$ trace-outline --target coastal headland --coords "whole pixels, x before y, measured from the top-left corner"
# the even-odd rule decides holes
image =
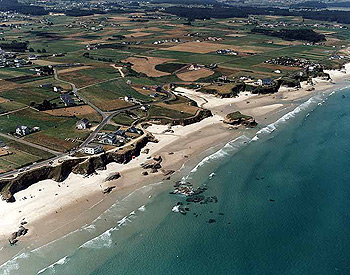
[[[233,98],[221,98],[185,88],[177,88],[174,92],[192,99],[200,106],[211,111],[213,115],[198,122],[186,126],[150,125],[147,129],[147,134],[130,151],[116,152],[108,152],[101,155],[88,158],[71,158],[59,164],[50,171],[43,168],[27,172],[18,177],[7,181],[13,183],[13,187],[8,194],[8,198],[11,202],[1,201],[0,216],[3,221],[0,234],[2,240],[1,245],[4,249],[4,256],[0,261],[4,262],[19,251],[14,247],[10,247],[8,240],[12,233],[17,231],[22,222],[28,231],[25,237],[19,238],[22,247],[27,246],[34,247],[42,245],[74,230],[92,221],[97,216],[115,202],[115,194],[128,194],[141,187],[148,184],[161,181],[171,187],[172,179],[176,179],[181,172],[181,168],[187,163],[195,163],[205,156],[206,149],[219,148],[229,141],[245,134],[252,137],[260,129],[292,110],[312,96],[321,92],[331,91],[346,84],[345,80],[350,78],[349,65],[346,65],[346,72],[337,70],[328,71],[333,81],[314,79],[314,89],[310,90],[308,84],[304,83],[300,89],[294,89],[281,87],[278,93],[266,95],[256,95],[245,93]],[[224,123],[226,116],[237,110],[248,116],[252,116],[259,125],[255,128],[247,128],[242,125],[232,125]],[[144,168],[144,164],[153,160],[160,164],[159,171],[153,173]],[[112,179],[117,172],[119,176]]]

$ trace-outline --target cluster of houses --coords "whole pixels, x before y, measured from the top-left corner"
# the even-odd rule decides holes
[[[347,29],[347,26],[336,23],[326,23],[328,22],[320,23],[308,23],[304,22],[286,21],[260,21],[259,20],[253,17],[251,17],[247,22],[251,24],[255,24],[259,21],[259,25],[258,23],[257,27],[274,29],[283,27],[298,28],[312,28],[331,29]]]
[[[238,52],[230,49],[220,49],[216,51],[217,54],[224,55],[238,55]]]
[[[15,54],[14,53],[8,52],[5,51],[0,48],[0,68],[10,67],[11,68],[18,68],[23,67],[23,66],[28,64],[29,62],[26,60],[21,58],[17,58]]]
[[[24,125],[18,125],[15,130],[15,135],[21,137],[23,137],[32,133],[40,131],[40,128],[38,127],[29,128],[28,126]]]
[[[133,126],[130,127],[124,130],[120,128],[113,132],[104,132],[98,133],[94,141],[96,143],[108,145],[119,146],[121,146],[128,142],[133,136],[138,136],[143,134],[143,131]]]
[[[100,31],[104,29],[105,27],[109,25],[106,21],[97,19],[89,19],[91,20],[78,21],[74,21],[65,25],[66,28],[78,28],[93,31]]]
[[[156,45],[168,43],[179,43],[180,41],[181,40],[177,38],[173,38],[171,39],[167,39],[154,41],[153,44]]]
[[[320,66],[320,64],[312,62],[312,61],[306,59],[300,58],[294,58],[286,56],[281,56],[283,57],[279,57],[265,61],[265,63],[276,65],[279,65],[291,67],[298,67],[306,69],[309,68],[316,67]]]

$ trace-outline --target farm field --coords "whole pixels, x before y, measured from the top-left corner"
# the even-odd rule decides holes
[[[80,145],[103,119],[113,111],[136,104],[161,101],[164,96],[156,93],[161,88],[182,85],[196,86],[217,91],[217,96],[230,94],[238,80],[248,78],[252,81],[265,78],[269,78],[276,81],[284,76],[290,77],[296,72],[302,71],[302,66],[290,66],[286,64],[274,64],[271,60],[284,57],[330,67],[336,67],[343,62],[339,56],[348,53],[350,32],[348,27],[340,28],[333,24],[326,25],[321,22],[297,17],[255,16],[251,18],[239,18],[194,20],[189,22],[184,18],[158,11],[155,17],[141,11],[137,13],[105,14],[79,17],[46,15],[18,20],[13,19],[13,24],[20,24],[18,28],[11,28],[11,19],[3,26],[2,43],[9,44],[21,41],[26,43],[26,50],[15,52],[15,57],[8,58],[13,62],[18,59],[22,64],[0,66],[0,133],[4,134],[13,133],[18,125],[41,128],[39,132],[33,132],[21,138],[32,143],[61,152],[66,152]],[[130,126],[141,120],[166,118],[172,120],[194,117],[200,109],[187,97],[178,97],[175,101],[159,102],[142,110],[138,109],[118,114],[111,119],[112,127],[116,124]],[[286,28],[291,29],[306,26],[325,36],[326,41],[319,43],[308,43],[302,40],[293,40],[252,32],[253,28],[258,25],[266,26],[277,24],[276,29]],[[50,157],[46,152],[31,152],[32,148],[22,144],[13,146],[14,141],[5,140],[15,153],[0,157],[0,172],[17,168],[31,162]],[[84,118],[88,120],[92,127],[86,130],[76,130],[76,123]],[[220,83],[221,79],[226,79],[224,84]],[[68,97],[68,103],[61,98]]]

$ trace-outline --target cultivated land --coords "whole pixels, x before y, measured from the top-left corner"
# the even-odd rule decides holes
[[[313,45],[299,40],[289,41],[274,37],[250,32],[253,27],[248,19],[213,19],[204,21],[196,20],[190,25],[172,15],[159,13],[155,18],[142,23],[129,18],[128,14],[118,16],[112,15],[100,15],[81,17],[54,16],[15,18],[3,27],[3,43],[10,43],[20,37],[19,41],[28,41],[27,51],[15,53],[17,59],[28,60],[28,56],[36,56],[20,66],[7,66],[0,69],[0,134],[13,134],[17,125],[23,124],[29,127],[40,127],[40,131],[21,138],[36,144],[63,152],[70,150],[80,144],[90,134],[91,130],[77,131],[74,126],[79,119],[88,118],[91,122],[93,127],[98,125],[104,117],[102,113],[133,106],[136,102],[125,100],[125,96],[130,96],[139,104],[155,101],[165,95],[154,96],[156,87],[171,83],[187,85],[201,85],[207,90],[216,90],[218,95],[229,93],[236,84],[228,83],[212,83],[222,76],[232,79],[248,76],[252,79],[267,78],[275,79],[302,69],[301,67],[282,64],[265,63],[266,61],[283,56],[307,60],[311,62],[334,66],[345,62],[339,58],[332,58],[338,54],[345,54],[349,31],[345,26],[341,28],[337,25],[319,23],[309,20],[302,21],[302,17],[288,17],[284,19],[272,16],[260,16],[255,18],[256,22],[267,25],[280,21],[289,24],[314,26],[314,30],[326,35],[326,42]],[[141,112],[136,110],[119,114],[109,121],[113,125],[130,125],[137,119],[165,115],[177,119],[189,114],[194,114],[201,108],[193,106],[189,112],[186,108],[190,101],[174,108],[162,103]],[[76,106],[67,107],[60,98],[62,92],[71,94]],[[59,78],[55,79],[53,74],[39,74],[38,69],[53,65]],[[53,105],[43,110],[37,107],[45,101]],[[185,69],[192,64],[203,66],[195,70]],[[74,95],[71,83],[77,88],[78,94]],[[58,92],[53,90],[53,85],[61,88]],[[136,14],[141,18],[146,16],[143,12]],[[221,50],[229,51],[224,53],[217,53]]]
[[[326,69],[341,69],[344,64],[349,62],[349,47],[350,31],[347,25],[320,22],[294,17],[257,16],[253,18],[208,19],[191,21],[158,11],[153,13],[141,11],[137,13],[95,15],[76,17],[50,15],[25,17],[14,15],[1,29],[1,41],[7,48],[18,42],[28,42],[25,50],[7,49],[0,53],[11,62],[0,68],[0,191],[4,199],[18,199],[16,191],[27,197],[36,182],[30,177],[31,186],[11,192],[12,180],[19,176],[25,176],[33,170],[51,169],[50,179],[68,180],[72,192],[64,191],[67,197],[45,210],[49,196],[42,197],[36,194],[41,207],[27,209],[19,215],[16,207],[8,210],[13,214],[0,233],[0,237],[16,229],[23,216],[35,212],[33,224],[44,217],[44,213],[58,213],[60,225],[65,226],[59,208],[68,206],[71,201],[77,201],[78,207],[88,207],[102,199],[102,189],[117,185],[116,190],[126,187],[131,190],[149,181],[162,180],[183,165],[185,160],[192,159],[200,152],[240,135],[246,128],[239,125],[227,125],[222,122],[227,114],[239,111],[244,115],[252,116],[262,127],[312,94],[314,90],[332,88]],[[272,24],[277,29],[311,28],[325,35],[326,40],[315,43],[299,40],[287,40],[274,36],[252,32],[255,26],[265,27]],[[152,159],[157,154],[162,155],[162,168],[142,170],[139,165]],[[92,143],[99,143],[107,153],[91,157],[81,150]],[[123,177],[117,181],[105,182],[105,177],[120,171]],[[329,71],[335,82],[350,75],[337,71]],[[31,130],[24,135],[15,134],[18,125],[26,126]],[[88,128],[79,130],[75,127],[83,118],[89,121]],[[63,194],[53,183],[51,192]],[[84,204],[80,200],[82,196],[89,198]],[[79,184],[84,181],[86,185],[83,191]],[[149,142],[154,136],[159,143]],[[79,164],[66,164],[71,160]],[[109,139],[110,134],[118,140]],[[2,184],[4,178],[11,180]]]

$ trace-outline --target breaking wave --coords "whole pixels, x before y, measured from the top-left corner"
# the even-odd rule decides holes
[[[276,121],[272,123],[258,131],[254,137],[253,136],[252,141],[256,141],[260,138],[266,135],[268,135],[275,131],[278,127],[285,123],[289,120],[295,118],[296,115],[306,109],[311,105],[317,103],[323,105],[321,104],[325,102],[320,96],[316,96],[311,98],[305,102],[296,107],[295,109],[286,114]]]
[[[0,266],[0,274],[7,275],[9,275],[11,271],[14,271],[19,269],[19,265],[18,260],[28,258],[29,256],[29,254],[27,253],[23,253],[19,255],[8,261],[4,263]]]
[[[36,274],[40,274],[48,270],[50,270],[50,273],[55,273],[55,266],[60,265],[62,265],[68,262],[69,260],[68,256],[66,256],[62,258],[56,262],[47,267],[44,268],[37,272],[39,273]]]
[[[190,176],[198,171],[198,169],[207,164],[218,160],[231,155],[233,152],[237,151],[250,142],[250,139],[244,135],[243,135],[225,144],[225,146],[219,150],[212,154],[206,157],[201,161],[192,169],[188,175],[183,177],[180,181],[184,182],[190,178]]]

